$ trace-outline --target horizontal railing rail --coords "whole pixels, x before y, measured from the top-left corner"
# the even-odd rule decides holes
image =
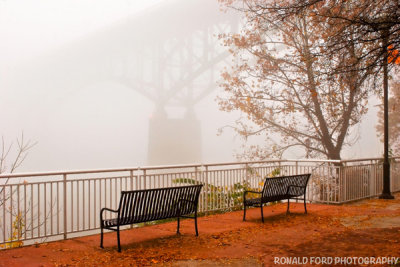
[[[312,173],[308,186],[306,199],[310,202],[329,203],[336,204],[379,195],[382,191],[383,183],[382,159],[376,158],[350,160],[295,160],[285,159],[257,161],[154,166],[85,170],[20,173],[0,174],[0,247],[5,248],[49,240],[64,239],[75,236],[96,233],[100,226],[98,217],[101,207],[117,208],[121,191],[162,187],[200,183],[204,184],[199,201],[199,212],[207,213],[213,211],[233,209],[242,206],[242,192],[250,188],[256,190],[261,189],[263,181],[267,176],[290,175]],[[391,158],[391,192],[400,191],[400,157]]]

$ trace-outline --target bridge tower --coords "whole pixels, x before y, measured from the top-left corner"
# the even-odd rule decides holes
[[[141,51],[122,58],[114,58],[120,65],[120,75],[115,77],[118,81],[149,98],[155,105],[155,110],[149,121],[148,165],[172,164],[201,162],[202,134],[202,126],[195,113],[195,105],[216,89],[218,76],[222,66],[227,63],[229,54],[221,45],[217,35],[237,29],[238,17],[224,13],[219,10],[218,2],[213,0],[182,0],[178,1],[172,0],[165,2],[138,18],[135,25],[147,25],[145,37],[132,43],[132,51]],[[161,35],[155,36],[151,33],[157,33],[160,29],[165,29]],[[133,27],[132,34],[144,30]],[[158,18],[155,23],[153,18]]]

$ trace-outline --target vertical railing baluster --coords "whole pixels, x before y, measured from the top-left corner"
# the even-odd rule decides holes
[[[53,188],[54,182],[50,182],[50,234],[53,235],[53,207],[54,209],[53,204]]]
[[[56,201],[57,205],[56,203],[57,210],[56,208],[57,218],[57,234],[60,234],[60,228],[59,230],[60,221],[59,214],[60,214],[59,210],[60,206],[59,200],[60,190],[59,186],[60,182],[58,182],[56,183],[57,187],[57,192]]]
[[[113,194],[112,187],[112,180],[111,178],[107,179],[109,180],[109,208],[110,206],[113,210],[114,208],[112,201],[112,192]]]
[[[117,178],[113,178],[114,182],[114,204],[115,206],[113,207],[117,207],[118,203],[117,205],[118,202],[117,197],[118,192],[117,189],[118,189],[117,182],[118,181]]]
[[[130,170],[130,190],[133,190],[133,170]]]
[[[20,220],[21,222],[20,213],[20,189],[19,191],[20,186],[18,184],[17,187],[17,212],[16,216],[17,224],[17,240],[19,241],[21,237],[20,236]]]
[[[198,173],[198,166],[195,166],[194,169],[194,177],[193,179],[195,180],[195,184],[200,184]],[[198,207],[201,211],[201,201],[199,201],[198,206]]]
[[[97,189],[96,185],[98,180],[96,179],[94,179],[93,183],[94,193],[93,191],[94,197],[94,204],[93,202],[94,210],[94,217],[93,222],[94,220],[93,225],[94,225],[93,228],[97,228],[97,213],[98,215],[97,208],[97,192],[96,188]],[[99,196],[101,193],[100,191],[100,193]]]
[[[13,228],[12,230],[13,222],[13,218],[12,214],[13,206],[13,190],[11,185],[10,188],[10,200],[9,198],[10,202],[10,236],[11,234],[10,238],[12,242],[12,238]]]
[[[63,213],[64,235],[64,239],[67,239],[67,175],[65,174],[63,174]]]
[[[137,173],[137,177],[135,182],[136,186],[136,188],[134,189],[139,190],[140,189],[139,185],[140,186],[139,182],[140,184],[140,168],[138,168]]]
[[[103,179],[100,179],[99,182],[99,210],[103,207],[102,203],[103,199],[103,195],[102,184]],[[100,221],[99,222],[100,224]]]
[[[340,167],[342,167],[342,172],[344,180],[344,202],[347,202],[348,200],[348,193],[347,186],[348,182],[347,171],[347,167],[344,163],[344,165]]]
[[[34,200],[34,196],[33,191],[34,193],[33,184],[31,184],[30,186],[31,190],[30,188],[31,194],[31,203],[30,201],[31,207],[31,222],[30,220],[31,228],[31,238],[33,238],[34,234],[34,217],[33,212],[34,206],[33,204]]]
[[[27,227],[26,229],[27,223],[27,200],[26,189],[27,185],[25,181],[24,182],[24,217],[23,215],[24,219],[24,239],[28,238],[27,237]]]
[[[244,177],[241,179],[243,179],[241,183],[244,184],[245,184],[245,183],[251,187],[253,185],[249,184],[251,183],[249,179],[248,172],[248,170],[249,166],[247,162],[245,165],[245,170]]]
[[[218,208],[220,204],[220,195],[218,191],[218,187],[220,186],[220,181],[219,183],[220,179],[219,178],[220,174],[220,170],[216,170],[214,176],[214,183],[216,199],[215,204],[216,204],[214,208],[214,210],[218,209]]]
[[[3,242],[5,242],[7,240],[6,235],[6,215],[5,211],[6,203],[6,197],[5,193],[6,189],[6,186],[3,185],[3,191],[2,189],[3,195],[3,221],[2,219],[3,223],[3,228],[2,226],[3,232]]]
[[[85,182],[87,181],[83,180],[82,181],[82,230],[85,230],[85,219],[86,215],[85,208],[86,201],[85,200],[85,192],[86,194],[85,190],[86,189],[85,187]]]
[[[71,230],[70,229],[71,233],[74,231],[74,218],[73,220],[74,216],[73,217],[74,213],[74,204],[73,206],[74,200],[73,194],[74,190],[74,180],[72,180],[70,181],[71,193],[70,192],[71,200],[71,208],[70,212],[71,218],[71,228],[70,226]]]
[[[77,209],[77,214],[76,219],[77,221],[76,226],[76,230],[79,231],[80,227],[80,196],[79,198],[80,194],[80,185],[79,187],[80,181],[78,180],[76,180],[76,184],[77,188],[76,192],[77,198],[76,202],[78,203],[76,203]]]
[[[92,215],[91,208],[91,181],[93,181],[89,179],[88,182],[88,225],[87,229],[91,229],[91,219]]]
[[[220,188],[220,192],[218,193],[219,199],[218,203],[219,203],[218,209],[221,209],[223,204],[223,197],[222,199],[223,193],[223,186],[222,182],[223,178],[222,179],[223,170],[221,170],[220,169],[219,174],[217,177],[217,182]]]
[[[205,179],[205,199],[204,197],[205,201],[205,210],[206,214],[208,213],[209,209],[209,203],[208,205],[209,199],[208,200],[210,193],[209,193],[208,176],[209,176],[208,165],[205,165],[205,173],[204,171]]]
[[[143,189],[147,189],[146,183],[147,185],[146,173],[146,169],[144,169],[143,172],[143,182],[144,186],[143,184]]]
[[[38,231],[38,237],[40,237],[40,227],[41,229],[40,225],[41,227],[40,222],[40,183],[37,184],[38,190],[38,200],[37,205],[38,209],[37,216],[37,222],[38,224],[37,223]]]
[[[43,185],[44,189],[44,217],[43,215],[44,221],[44,236],[48,235],[47,234],[47,204],[46,206],[47,198],[47,184],[45,181]]]

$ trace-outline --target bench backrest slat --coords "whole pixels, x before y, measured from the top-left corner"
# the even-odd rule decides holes
[[[197,210],[198,198],[203,185],[195,185],[176,187],[128,191],[122,191],[119,206],[119,212],[118,216],[121,224],[127,224],[132,222],[132,220],[151,221],[166,218],[176,217],[180,215],[185,215],[193,213]]]
[[[122,198],[120,200],[120,205],[124,206],[128,205],[129,207],[130,203],[129,204],[130,200],[129,202],[130,198],[128,195],[128,197]],[[121,215],[122,219],[123,218],[127,216],[126,211],[127,210],[124,210]]]
[[[291,185],[300,186],[298,187],[294,187],[290,189],[290,193],[292,193],[297,196],[303,195],[305,192],[307,184],[311,174],[305,174],[301,175],[297,175],[266,178],[265,180],[262,195],[263,198],[266,198],[279,195],[285,195],[287,192],[289,186]]]

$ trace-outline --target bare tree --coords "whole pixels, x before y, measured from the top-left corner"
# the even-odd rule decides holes
[[[10,205],[6,207],[6,203],[14,203],[16,200],[12,196],[16,194],[16,190],[12,186],[7,187],[11,178],[7,177],[5,178],[0,178],[0,209],[7,210],[7,215],[13,218],[11,226],[6,229],[12,233],[8,233],[10,243],[5,247],[13,247],[22,245],[22,241],[20,240],[25,231],[28,231],[33,229],[32,225],[24,225],[26,221],[26,214],[30,212],[29,208],[24,210],[24,213],[14,208],[18,205]],[[7,145],[3,136],[1,142],[0,167],[0,174],[12,174],[24,162],[30,150],[37,143],[30,140],[26,141],[22,132],[21,135],[16,141],[16,146],[12,143]],[[3,223],[0,223],[0,229],[3,229]],[[7,219],[6,218],[2,218],[0,222]]]
[[[400,48],[400,2],[396,0],[309,0],[280,1],[243,0],[244,6],[254,12],[268,16],[277,21],[284,21],[294,15],[300,14],[303,12],[311,12],[312,18],[315,23],[328,23],[330,27],[324,32],[326,39],[323,48],[331,53],[339,53],[346,50],[348,45],[354,42],[358,45],[364,45],[364,48],[355,61],[350,64],[340,66],[340,70],[344,71],[349,69],[360,68],[366,68],[372,71],[377,68],[382,68],[385,58],[384,53],[388,46],[392,46],[395,50]],[[237,2],[232,0],[219,0],[222,2],[230,2],[230,4]],[[364,63],[358,66],[359,61]]]
[[[331,72],[331,76],[341,73],[365,71],[369,74],[369,78],[377,85],[382,81],[383,86],[384,110],[384,136],[383,191],[380,198],[393,199],[390,190],[389,136],[388,107],[388,74],[393,63],[399,64],[400,34],[400,2],[396,0],[302,0],[284,1],[240,0],[250,12],[264,15],[274,21],[286,21],[305,12],[309,13],[316,24],[328,24],[326,31],[320,33],[325,39],[320,45],[322,58],[326,53],[333,55],[340,54],[344,56],[349,46],[362,47],[353,59],[336,66]],[[224,3],[231,4],[238,1],[232,0],[219,0]]]
[[[23,163],[27,156],[29,151],[32,147],[36,145],[36,142],[33,142],[30,140],[25,141],[24,134],[22,131],[20,138],[17,138],[16,143],[16,150],[13,142],[9,145],[6,144],[3,135],[2,138],[2,143],[0,159],[0,174],[7,173],[13,173]],[[11,155],[12,151],[16,154]],[[3,184],[7,184],[8,180]]]
[[[348,138],[349,129],[358,123],[367,110],[366,105],[370,91],[367,85],[369,74],[367,70],[355,70],[329,75],[338,67],[348,62],[355,61],[363,48],[352,41],[342,54],[327,54],[320,45],[327,41],[324,33],[332,26],[328,23],[315,23],[312,12],[303,12],[287,16],[284,21],[274,19],[280,14],[273,16],[250,4],[239,8],[246,14],[248,23],[242,33],[222,36],[233,55],[237,64],[223,74],[222,86],[229,97],[220,99],[220,107],[226,111],[239,110],[247,116],[233,127],[245,138],[262,134],[267,138],[264,147],[254,146],[249,155],[261,158],[272,156],[280,156],[288,149],[295,147],[302,147],[305,157],[323,156],[329,159],[340,159],[342,147],[355,141]]]

